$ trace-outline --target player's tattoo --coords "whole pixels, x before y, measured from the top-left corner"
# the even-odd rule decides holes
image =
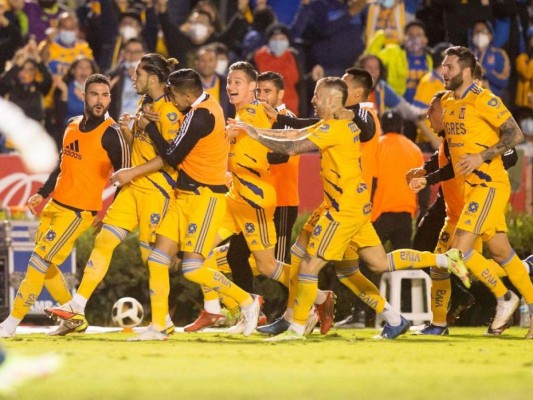
[[[522,132],[519,127],[514,118],[510,117],[502,124],[499,131],[500,135],[500,139],[499,142],[480,153],[480,154],[484,162],[492,159],[495,157],[504,153],[523,141],[524,137]]]
[[[318,150],[318,147],[311,141],[305,138],[297,140],[279,140],[268,137],[259,134],[258,141],[277,153],[289,155],[294,155],[312,151]]]

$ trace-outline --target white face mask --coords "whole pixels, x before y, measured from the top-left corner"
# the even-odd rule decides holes
[[[64,30],[60,30],[58,34],[58,37],[59,41],[66,45],[72,45],[76,40],[76,32],[74,31]]]
[[[127,41],[138,36],[138,32],[137,31],[134,27],[130,25],[127,25],[120,28],[120,34],[125,42],[126,41]]]
[[[268,42],[268,45],[271,51],[274,55],[278,57],[281,55],[288,49],[289,45],[289,41],[281,39],[282,40],[272,39]]]
[[[205,24],[199,23],[192,23],[189,30],[189,35],[192,40],[197,42],[201,42],[208,38],[208,28]]]
[[[489,35],[482,33],[478,33],[473,36],[473,43],[476,47],[480,49],[484,49],[488,46],[490,42],[490,38]]]
[[[217,61],[215,70],[217,74],[222,75],[226,75],[228,64],[228,60],[222,59],[217,60]]]
[[[520,123],[521,130],[523,131],[524,135],[531,136],[533,136],[533,118],[525,118],[527,119],[523,119]]]
[[[394,6],[395,0],[380,0],[380,4],[385,8],[390,8]]]
[[[124,61],[123,64],[124,68],[128,70],[132,68],[136,68],[140,62],[140,60],[138,61],[134,61],[130,62],[128,61]]]

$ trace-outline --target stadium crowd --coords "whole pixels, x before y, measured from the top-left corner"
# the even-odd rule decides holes
[[[252,334],[260,317],[261,296],[254,295],[253,275],[262,274],[290,288],[286,314],[257,330],[280,340],[300,340],[320,322],[323,335],[333,326],[334,292],[317,288],[318,273],[327,261],[335,261],[337,278],[387,322],[379,337],[391,339],[406,332],[410,324],[378,293],[375,273],[431,266],[433,320],[420,334],[448,335],[451,287],[450,272],[457,276],[453,291],[463,292],[470,284],[467,270],[490,289],[497,301],[496,314],[487,333],[499,336],[506,328],[521,299],[499,279],[507,275],[533,314],[533,257],[520,261],[507,241],[505,222],[495,219],[489,230],[483,219],[472,233],[463,206],[472,214],[496,204],[503,210],[507,191],[506,175],[503,166],[513,165],[514,146],[533,143],[533,13],[531,1],[303,0],[202,0],[196,1],[162,0],[33,1],[0,0],[0,93],[45,127],[63,154],[79,152],[84,132],[97,130],[100,142],[91,145],[100,161],[80,172],[62,156],[61,167],[29,201],[31,210],[52,194],[43,212],[39,239],[13,312],[1,325],[0,336],[10,338],[44,284],[64,306],[47,310],[62,321],[54,335],[85,331],[87,324],[83,311],[92,293],[105,275],[115,247],[138,225],[141,255],[150,273],[152,327],[138,340],[165,340],[174,328],[168,313],[168,266],[180,262],[186,278],[203,286],[205,310],[185,331],[196,331],[242,314],[230,333]],[[78,291],[71,300],[58,266],[99,209],[104,172],[96,177],[96,170],[115,171],[110,181],[122,187],[104,219]],[[291,250],[290,238],[298,207],[298,154],[308,151],[321,152],[325,202],[313,213]],[[485,149],[478,160],[457,152],[459,147],[472,150],[476,144],[460,142],[448,149],[437,135],[460,135],[464,111],[457,104],[468,96],[481,96],[498,114],[471,99],[476,116],[469,119],[469,129],[490,128],[491,135],[479,138]],[[450,194],[443,188],[435,206],[429,206],[429,184],[453,180],[464,186],[468,173],[476,176],[465,183],[495,190],[487,193],[478,188],[453,206],[458,219],[452,219]],[[67,215],[69,211],[84,211],[80,222],[64,219],[65,240],[49,229],[55,215]],[[417,217],[421,228],[432,222],[431,233],[411,242],[413,218]],[[82,173],[95,190],[79,200],[83,184],[69,186],[67,179],[75,180]],[[483,237],[495,261],[491,263],[482,256],[474,236]],[[360,211],[349,208],[359,204],[369,224],[344,225]],[[333,143],[325,135],[333,126],[345,142]],[[361,317],[362,305],[343,323],[347,327]],[[327,150],[339,145],[352,150],[351,156]],[[0,139],[0,151],[13,151],[11,142]],[[357,186],[357,196],[344,195],[344,187]],[[360,156],[363,164],[358,174],[350,170]],[[226,164],[233,179],[227,196]],[[100,119],[106,110],[118,126]],[[389,241],[393,251],[386,255],[381,243]],[[424,164],[423,152],[437,155]],[[444,159],[457,166],[444,171]],[[230,246],[213,247],[231,237]],[[232,273],[233,283],[219,271]],[[446,214],[448,224],[439,239]],[[456,106],[457,115],[444,112]],[[533,339],[533,324],[526,337]],[[230,313],[224,316],[220,301]]]

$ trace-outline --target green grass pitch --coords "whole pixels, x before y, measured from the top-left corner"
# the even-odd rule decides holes
[[[175,334],[166,342],[126,342],[133,335],[124,333],[78,334],[65,337],[50,337],[44,334],[22,335],[3,341],[4,347],[13,354],[28,355],[52,352],[62,356],[63,365],[57,373],[45,379],[34,381],[19,389],[16,399],[70,399],[74,400],[113,399],[354,399],[366,400],[391,399],[455,400],[459,399],[500,400],[525,400],[533,398],[533,340],[524,340],[525,328],[512,327],[499,338],[482,336],[486,328],[466,328],[452,327],[450,337],[423,337],[410,334],[388,341],[372,339],[377,330],[332,330],[326,337],[315,333],[304,342],[272,343],[263,342],[263,337],[255,334],[248,338],[231,336],[221,333]]]

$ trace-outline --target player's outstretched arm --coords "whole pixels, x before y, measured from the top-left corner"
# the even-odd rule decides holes
[[[122,186],[128,183],[137,177],[145,175],[160,170],[164,166],[164,162],[160,156],[156,156],[156,157],[149,161],[143,164],[130,168],[124,168],[117,171],[111,175],[110,180],[111,184],[115,186]]]

